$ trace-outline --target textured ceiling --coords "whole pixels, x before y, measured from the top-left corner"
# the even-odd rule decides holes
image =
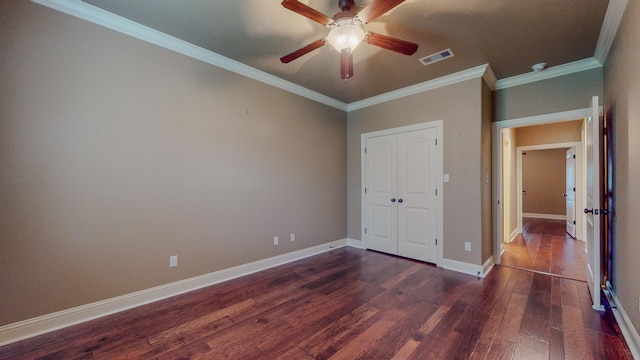
[[[530,72],[533,64],[545,61],[550,67],[593,57],[608,4],[605,0],[408,0],[370,24],[365,25],[365,29],[420,44],[417,53],[411,56],[402,55],[364,43],[354,51],[354,77],[345,82],[339,78],[339,54],[329,46],[325,46],[287,64],[282,64],[278,58],[328,34],[326,27],[284,8],[278,0],[156,0],[152,1],[130,0],[83,0],[90,4],[322,94],[346,103],[350,103],[488,63],[498,79]],[[329,16],[338,13],[337,0],[299,0]],[[417,59],[451,47],[455,57],[425,67]],[[363,0],[356,2],[364,6],[372,0]]]

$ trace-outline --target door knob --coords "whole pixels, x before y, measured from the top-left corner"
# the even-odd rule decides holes
[[[586,214],[589,213],[593,213],[593,209],[584,209],[584,213]]]
[[[401,198],[397,200],[399,201],[397,202],[402,203],[403,201],[403,199]]]
[[[396,200],[397,199],[393,198],[392,197],[391,202],[395,202]]]

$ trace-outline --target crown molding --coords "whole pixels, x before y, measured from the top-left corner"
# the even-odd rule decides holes
[[[420,93],[467,80],[483,77],[489,67],[488,63],[479,66],[441,77],[431,80],[396,90],[355,102],[347,104],[347,112],[360,109],[400,98]]]
[[[224,69],[309,99],[341,110],[346,111],[347,104],[327,96],[282,79],[267,73],[187,42],[153,29],[78,0],[31,0],[33,2],[127,35]]]
[[[348,112],[389,101],[475,78],[481,77],[493,91],[601,67],[602,67],[614,39],[628,0],[610,0],[594,57],[552,67],[543,71],[523,74],[498,80],[490,66],[486,64],[372,97],[348,104],[293,83],[187,42],[132,21],[78,0],[30,0],[36,3],[167,49],[292,93],[331,107]]]
[[[498,80],[490,65],[488,63],[485,71],[483,75],[483,79],[484,79],[486,84],[488,85],[491,90],[495,90],[496,84]]]
[[[592,57],[581,60],[556,66],[547,69],[539,72],[532,72],[498,80],[496,83],[495,90],[503,89],[525,84],[548,79],[561,76],[602,67],[602,65],[599,61]]]
[[[596,49],[593,57],[603,65],[606,60],[612,46],[625,11],[628,1],[629,0],[610,0],[608,6],[603,22]]]
[[[348,104],[298,85],[218,54],[156,30],[78,0],[30,0],[33,2],[141,40],[247,77],[309,99],[347,112],[353,110],[444,86],[482,76],[489,70],[488,81],[489,85],[495,84],[493,72],[487,64],[432,80],[353,103]]]

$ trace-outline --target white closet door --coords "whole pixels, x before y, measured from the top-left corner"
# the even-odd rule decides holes
[[[398,211],[398,255],[433,263],[437,262],[436,244],[437,224],[437,211],[436,192],[438,176],[434,166],[437,162],[437,149],[436,144],[437,132],[435,128],[421,130],[398,134],[398,198],[396,202]]]
[[[436,142],[438,131],[436,126],[424,129],[402,132],[371,137],[366,139],[365,184],[366,193],[364,206],[365,246],[370,249],[438,264],[437,234],[440,221],[436,191],[438,184],[438,175],[441,171],[440,160],[442,156]]]
[[[366,162],[366,192],[365,225],[365,246],[370,249],[393,254],[397,254],[398,249],[397,234],[397,160],[397,135],[388,135],[367,139],[366,147],[367,151]]]

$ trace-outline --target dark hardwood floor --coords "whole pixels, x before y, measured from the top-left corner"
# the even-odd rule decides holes
[[[632,359],[611,312],[599,313],[591,309],[587,286],[584,282],[501,266],[495,267],[484,279],[385,254],[350,248],[341,248],[326,253],[233,280],[6,346],[0,348],[1,359],[379,359]]]
[[[522,233],[517,236],[513,242],[504,244],[505,251],[501,258],[502,265],[548,273],[582,281],[586,281],[587,267],[587,260],[585,250],[585,242],[573,238],[567,234],[565,220],[556,220],[523,218],[523,226]]]

